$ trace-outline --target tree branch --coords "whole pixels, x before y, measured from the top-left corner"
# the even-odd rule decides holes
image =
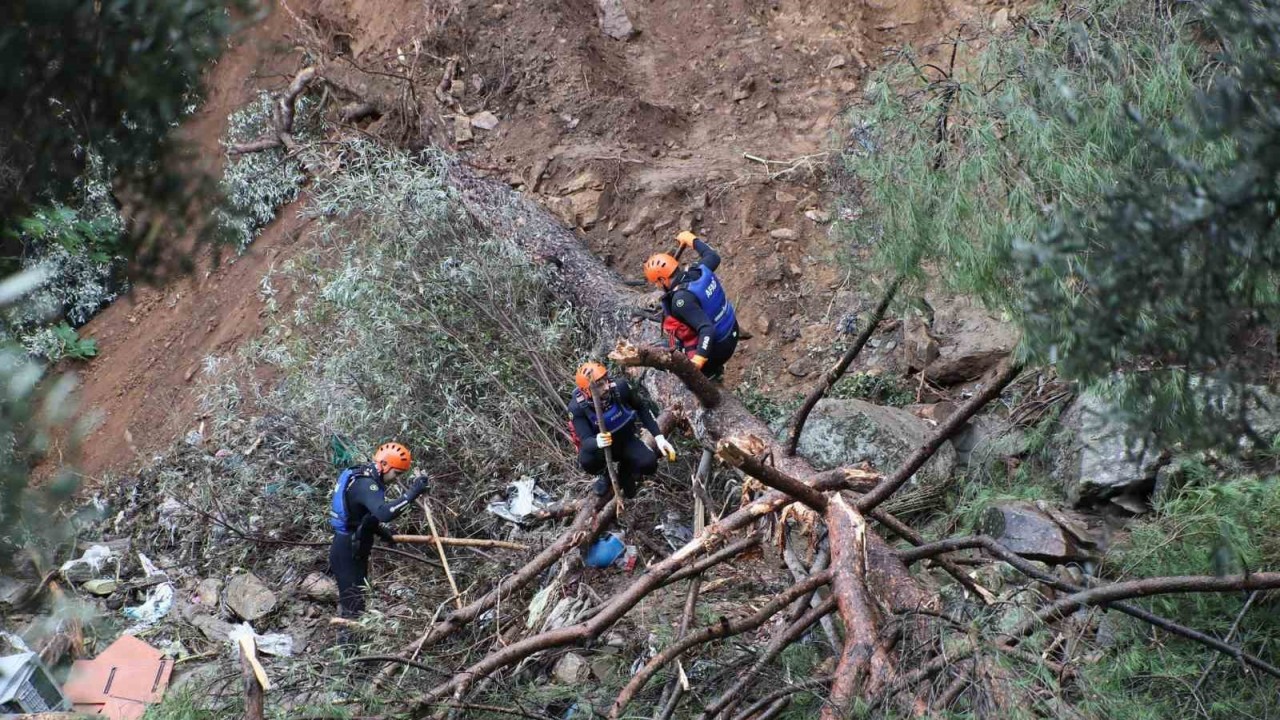
[[[853,361],[860,353],[874,332],[897,293],[903,281],[902,276],[898,276],[891,283],[863,329],[853,344],[837,362],[834,366],[825,372],[820,380],[810,391],[802,404],[793,415],[788,424],[789,432],[785,447],[786,456],[794,456],[805,422],[815,406],[845,373]]]
[[[696,367],[688,359],[682,352],[674,349],[635,345],[625,340],[620,340],[608,357],[624,367],[651,367],[667,371],[679,378],[705,408],[712,409],[720,403],[720,389]]]
[[[868,513],[886,500],[905,484],[937,451],[948,439],[961,429],[963,425],[989,402],[999,396],[1002,391],[1017,375],[1022,367],[1018,364],[1006,361],[990,385],[955,411],[913,455],[886,480],[858,499],[857,508],[864,514]]]

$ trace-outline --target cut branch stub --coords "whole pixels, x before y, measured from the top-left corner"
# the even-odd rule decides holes
[[[719,441],[717,448],[717,454],[723,462],[739,469],[770,487],[785,493],[816,511],[821,512],[826,510],[828,501],[825,495],[810,485],[789,476],[773,467],[766,465],[763,461],[744,450],[741,444],[754,444],[749,440],[744,443],[734,438]]]
[[[666,348],[647,346],[637,346],[626,340],[620,340],[608,357],[624,367],[651,367],[669,372],[679,378],[698,399],[704,407],[710,409],[716,407],[720,401],[720,389],[708,378],[680,351]]]

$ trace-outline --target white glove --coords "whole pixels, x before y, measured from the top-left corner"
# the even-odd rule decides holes
[[[605,448],[612,445],[612,434],[608,432],[602,432],[596,435],[596,443],[598,448]]]
[[[669,462],[673,462],[677,459],[677,455],[673,446],[667,441],[663,435],[656,435],[655,440],[658,449],[665,457]]]

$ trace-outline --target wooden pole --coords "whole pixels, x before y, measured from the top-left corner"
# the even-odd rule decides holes
[[[434,522],[433,515],[426,500],[421,498],[419,501],[425,513],[434,543],[448,582],[454,594],[454,599],[457,609],[461,610],[464,606],[460,592],[450,568],[449,563],[442,544],[439,533]]]
[[[253,638],[249,636],[244,636],[239,639],[240,660],[241,670],[245,691],[245,720],[263,720],[264,716],[265,693],[270,689],[270,682],[263,667],[257,659],[255,645]]]
[[[617,517],[621,518],[623,510],[622,495],[610,446],[602,448],[605,455],[607,472],[612,486]],[[594,380],[591,384],[591,397],[595,412],[598,432],[605,432],[603,422],[603,403],[600,396],[604,386],[599,380]]]
[[[464,547],[473,547],[507,549],[521,551],[530,549],[526,545],[518,543],[498,540],[444,537],[439,537],[435,535],[394,535],[393,540],[398,543],[421,544],[436,544]]]

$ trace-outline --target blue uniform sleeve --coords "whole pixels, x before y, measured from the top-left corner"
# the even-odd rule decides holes
[[[699,252],[699,262],[713,272],[718,269],[721,259],[718,253],[707,244],[699,238],[694,240],[694,248]]]

